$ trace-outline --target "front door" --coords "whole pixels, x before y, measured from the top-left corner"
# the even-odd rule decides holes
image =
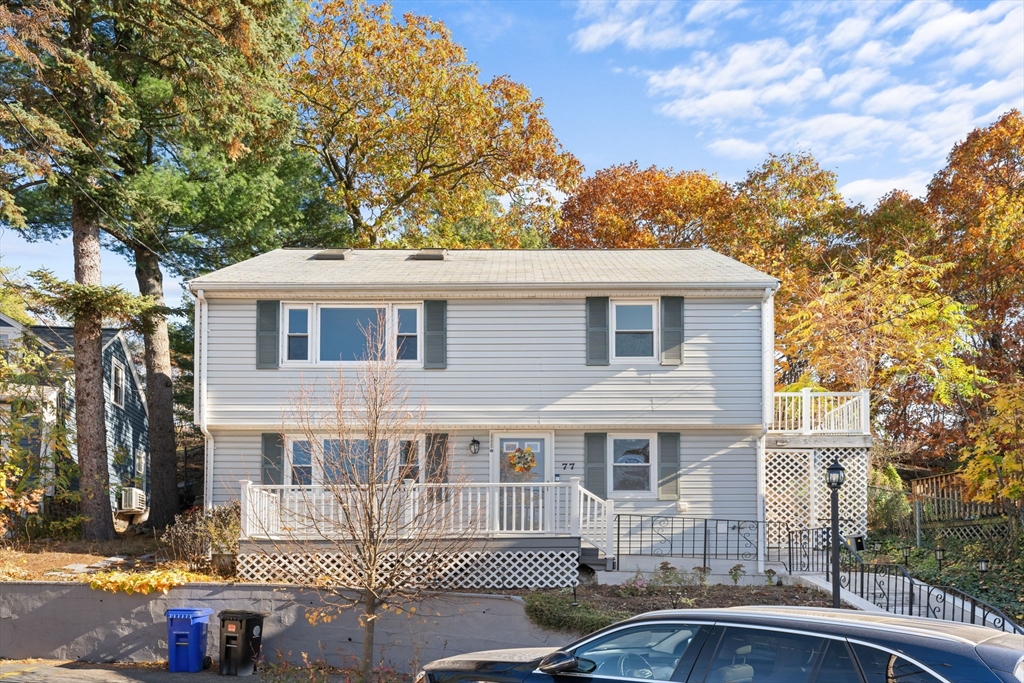
[[[551,510],[550,502],[546,500],[548,491],[542,487],[528,485],[547,481],[548,461],[547,439],[543,436],[517,435],[498,436],[497,443],[497,468],[500,484],[513,484],[517,486],[502,486],[499,491],[498,508],[498,529],[507,532],[537,532],[548,529]]]

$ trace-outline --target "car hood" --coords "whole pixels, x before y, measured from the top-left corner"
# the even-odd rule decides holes
[[[523,648],[482,651],[449,657],[433,661],[424,667],[427,672],[436,670],[453,671],[500,672],[522,667],[532,669],[543,657],[559,649],[554,647],[545,648]]]

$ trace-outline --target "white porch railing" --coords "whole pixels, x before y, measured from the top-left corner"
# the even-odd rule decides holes
[[[775,392],[773,418],[769,431],[808,435],[819,434],[861,434],[870,435],[870,412],[869,391],[851,392],[814,392],[807,387],[799,392]]]
[[[391,500],[399,507],[389,518],[396,538],[410,534],[417,524],[429,519],[432,533],[485,538],[508,536],[566,536],[583,538],[608,556],[613,557],[613,503],[599,498],[582,487],[578,477],[567,482],[531,483],[420,484],[409,481]],[[331,539],[344,532],[347,527],[343,522],[345,511],[364,505],[357,493],[346,501],[344,489],[322,486],[257,485],[250,481],[242,481],[241,536],[247,539],[297,541]]]

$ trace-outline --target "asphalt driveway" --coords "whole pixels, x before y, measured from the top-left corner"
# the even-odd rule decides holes
[[[50,681],[57,681],[64,683],[175,683],[227,681],[234,680],[233,677],[220,677],[216,670],[212,669],[195,673],[172,673],[160,668],[130,668],[124,665],[112,665],[46,660],[34,660],[22,661],[0,660],[0,683],[42,683]],[[257,674],[244,680],[259,681],[261,677]],[[331,681],[342,682],[344,677],[332,676]]]

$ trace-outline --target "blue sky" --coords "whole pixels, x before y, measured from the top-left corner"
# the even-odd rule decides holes
[[[485,78],[507,73],[542,98],[558,139],[585,164],[588,173],[613,164],[634,161],[682,170],[703,169],[725,180],[738,180],[769,153],[808,151],[836,174],[847,201],[870,204],[895,187],[920,195],[954,143],[1013,107],[1024,109],[1024,2],[744,2],[735,0],[584,2],[550,0],[482,1],[395,1],[395,13],[412,12],[444,21]],[[0,237],[2,263],[26,271],[44,264],[66,278],[72,275],[70,244],[30,245],[8,231]],[[133,270],[118,256],[107,253],[104,279],[135,291]],[[168,297],[177,300],[179,288],[169,281]]]

